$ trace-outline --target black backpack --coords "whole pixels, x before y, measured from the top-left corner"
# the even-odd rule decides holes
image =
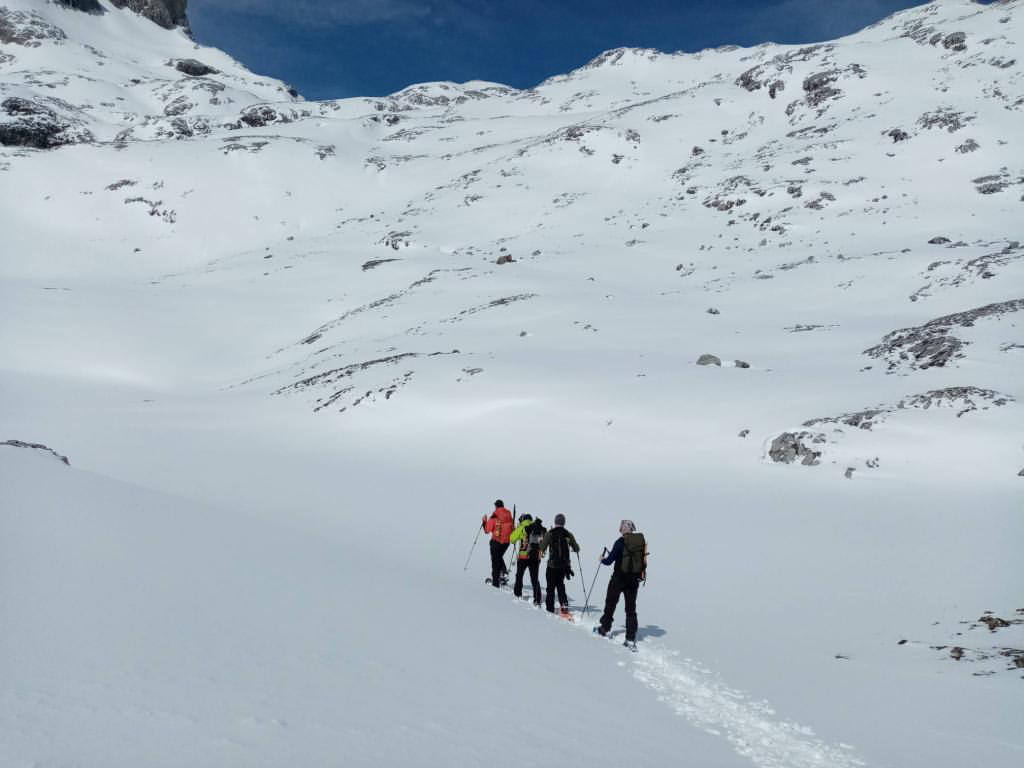
[[[570,550],[567,533],[564,528],[556,527],[550,531],[551,540],[548,551],[549,555],[549,567],[564,569],[569,569],[571,565]]]
[[[531,559],[539,559],[540,555],[540,551],[544,536],[547,530],[539,521],[534,522],[526,528],[524,540],[525,540],[525,550],[528,552]]]
[[[642,533],[623,533],[624,545],[623,554],[619,565],[621,570],[624,574],[641,575],[645,573],[647,565],[646,559],[647,555],[646,539]]]

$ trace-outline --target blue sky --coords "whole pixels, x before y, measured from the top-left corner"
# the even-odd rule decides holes
[[[669,51],[693,51],[725,44],[751,45],[766,41],[803,44],[849,34],[900,9],[922,4],[901,0],[580,0],[207,0],[189,0],[189,14],[196,40],[224,49],[257,72],[286,80],[311,99],[385,95],[412,83],[436,80],[489,80],[529,88],[549,76],[575,69],[602,51],[621,46],[651,47]]]

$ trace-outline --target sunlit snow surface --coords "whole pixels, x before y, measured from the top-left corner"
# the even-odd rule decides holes
[[[0,765],[521,765],[515,734],[528,733],[530,753],[563,765],[1016,767],[1024,756],[1021,674],[1008,652],[1024,648],[1021,502],[1024,464],[1024,150],[1021,3],[932,2],[826,46],[738,48],[678,56],[623,49],[525,92],[490,83],[424,84],[388,97],[307,103],[220,53],[105,3],[102,17],[30,0],[0,0],[0,18],[21,42],[0,43],[0,99],[33,102],[67,126],[59,149],[0,147],[0,438],[43,443],[70,457],[70,469],[43,451],[0,445]],[[497,496],[548,521],[561,510],[583,546],[582,573],[569,584],[575,608],[622,516],[636,520],[651,542],[650,580],[640,593],[640,653],[589,636],[594,613],[572,626],[485,586],[486,541],[463,570],[479,520]],[[776,462],[784,432],[799,436],[804,451],[790,465]],[[218,71],[190,77],[174,65],[189,58]],[[17,102],[0,110],[0,126],[24,119]],[[600,571],[591,603],[602,601],[608,569]],[[990,632],[983,615],[1008,621]]]

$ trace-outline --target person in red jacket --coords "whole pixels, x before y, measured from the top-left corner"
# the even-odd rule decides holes
[[[495,510],[489,517],[483,516],[483,530],[491,535],[490,548],[492,572],[491,582],[496,588],[500,588],[504,574],[508,573],[504,561],[504,556],[509,546],[511,535],[515,527],[512,513],[506,509],[503,500],[499,499],[494,502]]]

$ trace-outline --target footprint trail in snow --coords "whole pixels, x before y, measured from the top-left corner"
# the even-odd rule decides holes
[[[852,753],[852,748],[846,745],[832,746],[818,739],[810,728],[792,722],[776,719],[774,710],[765,702],[752,701],[743,693],[710,678],[709,671],[691,660],[679,658],[679,653],[645,643],[640,653],[631,657],[634,677],[656,692],[659,698],[693,725],[711,734],[726,738],[738,753],[762,768],[860,768],[866,764]]]
[[[751,700],[746,694],[714,679],[711,671],[691,659],[681,658],[679,653],[648,641],[641,643],[640,653],[628,655],[634,677],[657,693],[659,699],[694,726],[712,735],[726,738],[737,752],[760,768],[864,768],[867,764],[856,756],[851,746],[845,744],[831,745],[816,737],[812,729],[794,722],[778,719],[774,710],[767,702]],[[595,624],[578,618],[576,625],[591,633]]]

